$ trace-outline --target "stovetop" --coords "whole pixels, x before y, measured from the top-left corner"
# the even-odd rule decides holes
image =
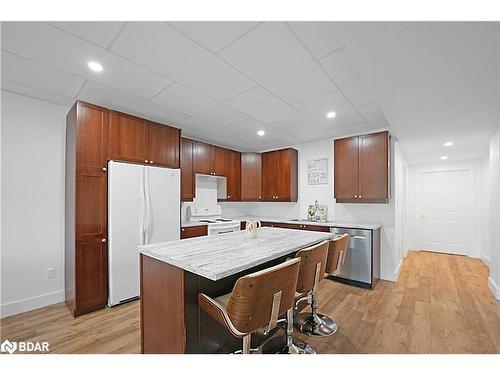
[[[228,219],[217,218],[215,219],[204,219],[198,220],[198,222],[207,223],[220,223],[229,222],[233,222],[236,220]]]

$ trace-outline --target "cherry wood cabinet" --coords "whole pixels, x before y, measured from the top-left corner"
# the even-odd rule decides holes
[[[180,162],[180,130],[169,126],[156,123],[140,118],[119,112],[111,111],[109,125],[109,159],[149,164],[172,168],[179,168]]]
[[[262,154],[262,200],[267,201],[272,201],[293,202],[297,201],[298,189],[298,151],[291,148],[268,152]]]
[[[197,226],[183,227],[181,229],[181,239],[183,239],[202,236],[206,236],[208,233],[208,229],[207,225],[199,225],[201,226]]]
[[[180,139],[181,132],[179,129],[164,125],[152,122],[148,122],[148,159],[150,164],[152,164],[170,168],[179,168],[180,164]]]
[[[381,132],[377,133],[334,140],[334,196],[339,203],[386,203],[389,201],[390,185],[390,136],[388,132]]]
[[[241,153],[236,151],[228,150],[228,160],[226,180],[227,196],[227,200],[232,201],[241,201]]]
[[[194,173],[204,174],[209,175],[215,175],[215,167],[214,169],[216,153],[215,146],[201,142],[195,141],[194,144]]]
[[[260,201],[262,196],[262,157],[260,153],[241,153],[241,201]]]
[[[111,115],[109,124],[110,150],[110,159],[143,163],[148,162],[148,125],[147,120],[115,111],[111,111]]]
[[[82,102],[76,102],[67,115],[66,148],[65,235],[65,300],[72,314],[76,316],[105,307],[107,296],[107,179],[106,168],[107,164],[109,111],[101,107]]]
[[[181,172],[181,200],[188,201],[192,201],[195,195],[195,183],[193,166],[194,146],[195,142],[191,140],[186,138],[182,138],[181,143],[181,158],[180,162]]]
[[[288,223],[272,222],[264,221],[260,223],[264,227],[270,227],[281,228],[301,230],[315,231],[324,232],[330,232],[330,227],[321,225],[307,224],[302,224],[298,223],[296,224]]]

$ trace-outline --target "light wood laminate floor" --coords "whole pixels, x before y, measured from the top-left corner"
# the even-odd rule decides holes
[[[372,291],[341,284],[328,280],[321,281],[319,292],[319,311],[336,319],[340,327],[335,335],[325,338],[310,338],[297,334],[301,338],[306,340],[320,353],[500,353],[500,301],[495,300],[487,287],[488,269],[481,260],[459,256],[426,252],[410,252],[404,261],[398,283],[380,281]],[[51,353],[140,353],[139,301],[125,305],[88,314],[75,319],[70,314],[64,303],[5,318],[0,321],[1,338],[13,341],[49,341]]]

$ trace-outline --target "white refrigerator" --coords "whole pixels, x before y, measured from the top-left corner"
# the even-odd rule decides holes
[[[113,306],[138,297],[140,293],[140,257],[136,247],[140,245],[180,239],[180,170],[165,168],[139,165],[110,161],[108,165],[108,292],[108,306]]]

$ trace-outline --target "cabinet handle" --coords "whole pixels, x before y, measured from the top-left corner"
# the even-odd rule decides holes
[[[362,197],[360,194],[359,196],[360,200]]]
[[[261,196],[257,197],[260,199],[261,199]]]
[[[102,243],[106,243],[107,241],[104,237],[101,241]]]
[[[145,163],[148,163],[148,160],[144,160]]]
[[[104,167],[101,169],[105,172],[108,170],[106,169],[108,168]]]
[[[354,195],[354,198],[357,198],[357,195]]]
[[[228,194],[227,198],[229,199],[230,197]]]
[[[181,228],[181,231],[185,231],[185,228]]]
[[[151,160],[151,161],[148,162],[151,164],[155,163]]]

